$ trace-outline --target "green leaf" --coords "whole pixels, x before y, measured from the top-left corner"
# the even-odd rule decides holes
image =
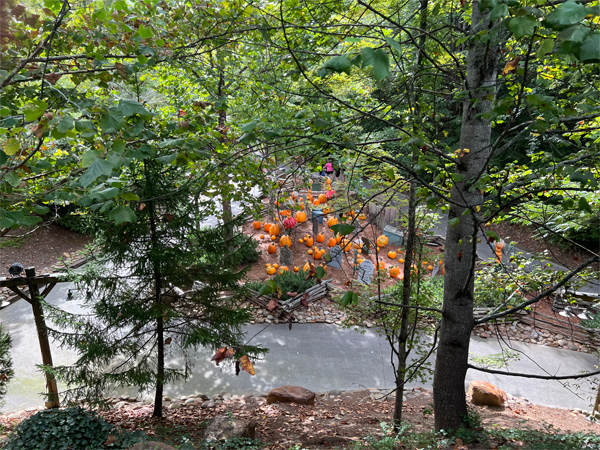
[[[580,56],[580,60],[584,63],[596,63],[600,62],[600,33],[595,32],[589,35],[581,45]]]
[[[159,148],[163,148],[179,146],[183,145],[186,141],[183,139],[174,139],[170,140],[164,141],[159,144]]]
[[[348,235],[354,231],[355,227],[351,225],[347,224],[336,224],[331,227],[331,230],[332,228],[334,234],[338,234],[342,236],[344,236]]]
[[[387,168],[389,169],[385,169],[384,172],[388,177],[390,181],[394,181],[395,179],[395,174],[393,168]]]
[[[355,143],[351,141],[343,141],[343,143],[342,143],[345,149],[346,148],[352,150],[356,150],[356,148],[357,148]]]
[[[132,100],[122,99],[119,101],[118,108],[124,117],[129,117],[135,114],[141,115],[140,116],[145,119],[148,119],[152,117],[152,113],[151,113],[140,103]]]
[[[390,47],[397,51],[398,55],[402,53],[402,49],[400,44],[392,38],[385,36],[384,38]]]
[[[35,205],[33,208],[33,211],[38,214],[43,215],[47,214],[49,212],[49,208],[48,207],[39,205]]]
[[[597,186],[597,182],[592,172],[588,170],[583,171],[576,171],[570,175],[570,181],[575,182],[579,182],[583,188],[588,183],[593,187]]]
[[[46,110],[49,105],[44,101],[37,100],[33,100],[32,102],[27,105],[23,112],[27,121],[33,121],[42,116]]]
[[[460,219],[458,218],[453,218],[448,221],[448,225],[452,227],[454,227],[458,225],[460,221]]]
[[[495,241],[500,242],[501,240],[499,236],[496,232],[492,231],[486,231],[485,234],[488,237],[492,237]]]
[[[458,173],[454,173],[450,175],[454,182],[460,182],[466,179],[466,175],[464,174]]]
[[[178,153],[176,152],[174,152],[174,153],[157,158],[157,161],[161,162],[165,164],[169,164],[173,161],[178,157]]]
[[[322,279],[326,274],[325,268],[321,266],[317,266],[316,269],[316,276],[318,279]]]
[[[20,145],[18,140],[14,138],[11,138],[4,142],[2,147],[5,154],[11,156],[17,153],[17,152],[20,148]]]
[[[427,208],[432,210],[436,209],[438,200],[438,197],[434,196],[427,198],[426,205],[427,203]]]
[[[241,127],[241,131],[245,133],[249,133],[253,131],[259,122],[259,121],[255,119],[245,124]]]
[[[584,6],[572,0],[566,2],[561,4],[546,16],[545,21],[551,25],[557,27],[573,25],[578,24],[587,14]]]
[[[592,214],[592,210],[589,204],[585,198],[583,197],[581,197],[578,202],[578,206],[580,210],[584,211],[590,214]]]
[[[120,194],[120,198],[121,198],[127,201],[138,201],[140,200],[139,196],[135,194],[130,192],[128,192]]]
[[[108,161],[96,157],[90,166],[80,180],[80,184],[84,187],[87,187],[99,177],[103,175],[110,175],[114,167]]]
[[[353,292],[351,291],[346,291],[340,300],[341,305],[345,307],[351,304],[353,300]]]
[[[497,6],[493,8],[490,14],[490,19],[491,21],[495,21],[503,17],[508,15],[509,11],[508,10],[508,5],[504,3],[502,3]]]
[[[19,185],[21,180],[19,176],[18,176],[13,172],[9,172],[4,176],[4,180],[10,184],[11,186],[16,187]]]
[[[109,219],[114,221],[116,225],[125,222],[134,222],[137,218],[135,212],[128,206],[118,206],[112,210],[108,215]]]
[[[352,65],[350,61],[346,57],[342,56],[336,56],[326,62],[323,66],[323,68],[330,70],[337,73],[345,72],[346,74],[350,75],[351,71],[351,67]]]
[[[572,208],[574,204],[574,200],[572,199],[567,199],[561,205],[564,210],[568,210]]]
[[[112,133],[117,131],[123,126],[124,122],[124,117],[123,112],[119,109],[115,107],[111,107],[103,112],[99,125],[104,133]]]
[[[526,16],[518,17],[512,17],[508,23],[508,27],[513,33],[516,38],[520,38],[524,36],[531,36],[534,32],[535,28],[539,26],[540,24],[536,18],[530,14]]]
[[[552,39],[544,39],[536,52],[536,58],[541,59],[546,55],[552,52],[554,48],[554,40]]]
[[[275,292],[276,288],[276,284],[275,284],[274,280],[268,280],[263,283],[258,293],[260,295],[267,295],[272,293]]]
[[[318,130],[320,130],[328,127],[329,125],[329,123],[325,120],[321,118],[315,118],[313,122],[313,126]]]
[[[363,67],[369,66],[373,66],[373,72],[376,80],[379,81],[389,75],[389,58],[387,54],[381,49],[374,50],[371,48],[364,48],[362,51],[362,57]]]
[[[146,27],[142,24],[141,23],[138,30],[138,34],[142,39],[146,39],[152,36],[153,35],[153,31],[150,27]]]
[[[72,116],[68,114],[66,114],[57,125],[56,128],[60,133],[65,133],[69,130],[73,129],[74,125],[74,121]]]
[[[5,163],[8,159],[8,158],[4,151],[0,150],[0,165],[6,164]]]

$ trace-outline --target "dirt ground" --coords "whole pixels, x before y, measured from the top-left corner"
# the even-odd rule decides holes
[[[0,242],[4,245],[0,250],[0,273],[9,274],[6,270],[10,265],[17,262],[22,264],[25,268],[34,266],[39,274],[45,268],[49,269],[58,262],[60,258],[70,259],[72,253],[82,250],[92,239],[55,224],[51,223],[42,225],[29,235],[19,239],[19,245],[15,247],[5,245],[13,238],[1,237]],[[17,236],[22,236],[29,230],[17,229],[11,231],[8,235]]]

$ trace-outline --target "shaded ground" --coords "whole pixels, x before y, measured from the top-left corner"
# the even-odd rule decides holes
[[[264,398],[255,396],[225,396],[221,404],[211,408],[203,408],[198,403],[171,410],[165,408],[163,419],[152,418],[152,405],[133,404],[124,408],[111,410],[102,414],[109,421],[123,428],[134,430],[143,430],[154,439],[177,445],[187,442],[198,449],[206,421],[215,415],[230,414],[234,417],[256,422],[257,437],[267,449],[288,449],[297,445],[309,449],[348,448],[370,436],[383,437],[381,422],[389,422],[393,409],[393,395],[386,398],[379,390],[357,390],[317,395],[315,406],[308,406],[282,403],[267,405]],[[511,398],[506,408],[486,407],[474,407],[480,417],[483,429],[481,434],[485,440],[489,437],[485,430],[508,428],[531,429],[551,433],[561,430],[567,432],[600,433],[600,426],[585,419],[582,415],[567,409],[551,408],[533,405],[524,399]],[[429,433],[433,427],[432,391],[416,388],[407,392],[403,410],[403,418],[410,423],[414,440],[417,433]],[[0,417],[0,423],[4,425],[7,432],[24,418],[33,413],[29,411],[16,418]],[[508,442],[489,441],[469,444],[464,449],[489,449]],[[422,435],[419,439],[431,439],[431,435]]]
[[[68,258],[75,252],[83,249],[87,244],[91,243],[91,238],[77,233],[56,224],[50,223],[41,226],[31,234],[21,238],[10,238],[4,237],[0,238],[0,273],[7,275],[6,268],[17,261],[25,267],[35,267],[39,274],[45,268],[50,269],[61,257]],[[12,231],[7,235],[20,236],[25,234],[30,230],[17,229]],[[19,244],[13,247],[9,242]]]

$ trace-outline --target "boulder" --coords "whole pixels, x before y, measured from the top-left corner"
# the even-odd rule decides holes
[[[155,441],[148,441],[146,442],[140,442],[132,446],[127,450],[177,450],[171,446],[161,442]]]
[[[314,405],[314,402],[316,394],[313,392],[304,388],[296,386],[283,386],[271,390],[267,395],[267,404],[278,402],[290,402],[309,405]]]
[[[482,381],[471,381],[469,385],[468,393],[471,397],[471,402],[476,405],[501,406],[505,406],[508,402],[506,393],[497,387],[490,383]]]
[[[256,435],[254,422],[247,422],[241,419],[237,419],[226,415],[212,417],[208,422],[204,436],[204,441],[221,441],[230,440],[237,437],[255,439]]]

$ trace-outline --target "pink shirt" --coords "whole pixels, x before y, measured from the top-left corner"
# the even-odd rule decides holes
[[[331,162],[327,162],[325,166],[325,170],[328,172],[332,172],[333,170],[333,164]]]

